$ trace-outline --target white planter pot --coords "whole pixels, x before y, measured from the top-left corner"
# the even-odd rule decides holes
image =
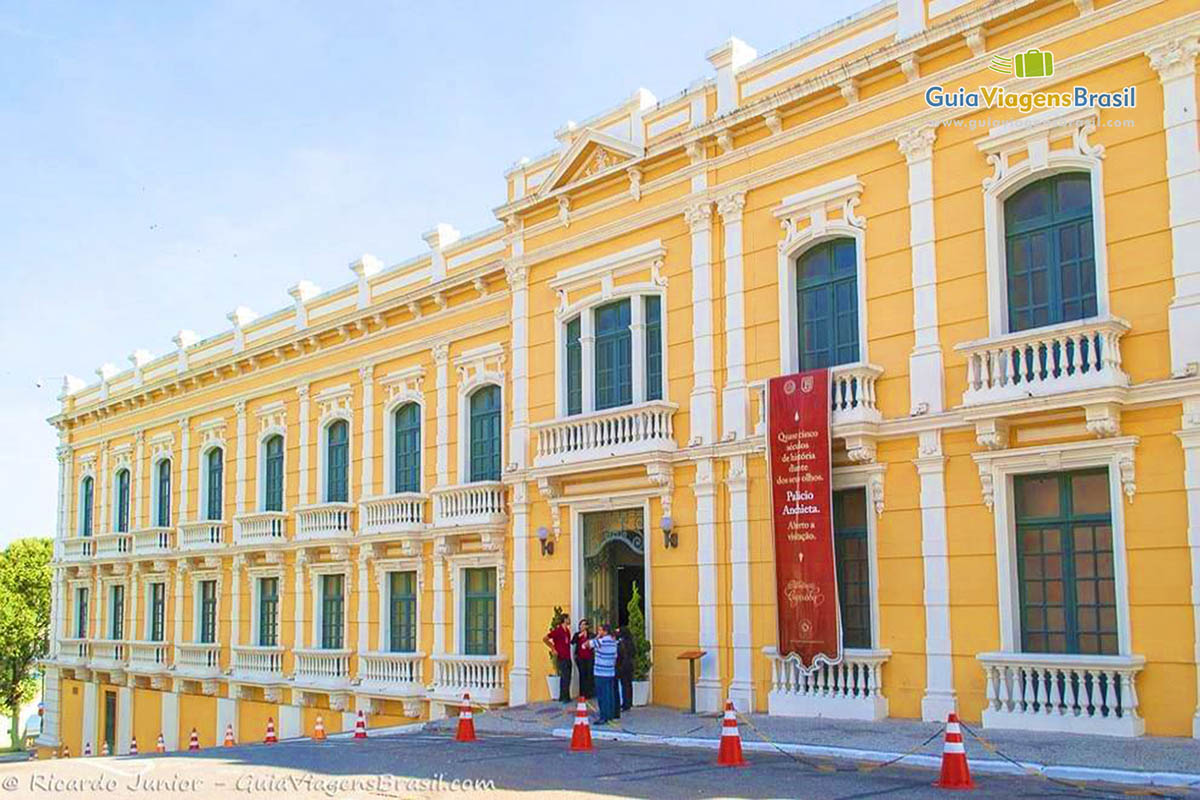
[[[550,701],[556,701],[559,697],[559,693],[560,679],[558,675],[547,675],[546,678]]]
[[[643,706],[647,705],[649,701],[650,685],[650,681],[633,681],[633,706]]]

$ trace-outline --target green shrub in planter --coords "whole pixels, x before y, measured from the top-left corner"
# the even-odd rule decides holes
[[[633,585],[632,595],[627,605],[628,617],[628,624],[634,645],[633,681],[648,681],[649,672],[652,666],[652,644],[646,639],[645,619],[641,609],[641,598],[638,586],[635,581]]]

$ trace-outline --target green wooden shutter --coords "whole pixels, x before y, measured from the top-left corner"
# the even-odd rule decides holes
[[[663,363],[661,298],[655,294],[644,298],[645,344],[645,383],[647,400],[661,400],[663,396]]]
[[[394,491],[418,493],[421,489],[421,408],[416,402],[410,402],[399,407],[394,414]]]
[[[337,420],[330,425],[327,431],[327,463],[326,502],[348,502],[348,469],[349,465],[348,426],[346,420]]]
[[[412,571],[389,572],[390,616],[390,650],[394,652],[415,652],[417,639],[416,596],[416,573]]]
[[[477,390],[470,396],[470,465],[469,476],[471,481],[495,481],[500,479],[501,471],[501,388],[495,385],[486,385]]]
[[[171,516],[171,462],[165,459],[159,462],[157,469],[156,503],[157,507],[156,526],[161,527],[169,527]]]
[[[264,494],[264,510],[278,512],[283,511],[284,471],[284,445],[283,436],[275,435],[269,438],[265,445]]]
[[[223,520],[223,450],[215,448],[209,451],[207,458],[208,462],[207,491],[207,519],[212,520]]]
[[[797,306],[798,310],[800,369],[805,370],[853,363],[859,360],[858,296],[856,242],[849,238],[841,238],[818,244],[806,251],[797,262]]]
[[[581,334],[581,318],[577,316],[566,324],[566,387],[567,415],[581,414],[582,408],[582,354],[580,338]]]

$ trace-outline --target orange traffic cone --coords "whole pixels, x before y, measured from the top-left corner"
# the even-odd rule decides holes
[[[726,700],[717,763],[722,766],[743,766],[747,763],[743,757],[740,734],[738,729],[735,710],[731,700]]]
[[[138,749],[136,737],[132,737],[129,750],[129,755],[138,755]]]
[[[222,743],[223,747],[233,747],[236,743],[233,729],[231,723],[227,723],[227,724]]]
[[[155,748],[157,753],[166,753],[165,740],[163,735],[160,731],[160,734],[158,735]]]
[[[946,726],[940,777],[934,785],[944,789],[971,789],[975,788],[971,779],[958,717],[955,712],[949,712]]]
[[[585,699],[580,696],[577,705],[570,746],[570,751],[589,751],[593,750],[592,740],[589,717]]]
[[[194,726],[190,732],[188,751],[199,751],[200,747],[197,730]]]
[[[272,717],[268,717],[266,733],[264,740],[264,744],[273,744],[278,742],[276,734],[274,722]]]
[[[318,715],[315,722],[312,740],[317,741],[325,741],[327,737],[326,734],[323,722],[323,716]]]
[[[83,753],[83,757],[90,757],[92,754],[91,746],[90,742],[86,742],[84,748]]]
[[[357,740],[366,739],[367,737],[364,712],[360,709],[358,709],[353,738]]]
[[[459,709],[458,722],[455,741],[464,742],[476,741],[475,730],[471,708],[469,694],[464,694],[463,702]]]

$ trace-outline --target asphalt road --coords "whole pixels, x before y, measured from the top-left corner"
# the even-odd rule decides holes
[[[747,768],[724,768],[714,765],[715,752],[614,742],[598,742],[593,753],[572,753],[562,738],[489,735],[474,743],[457,743],[443,733],[424,732],[391,736],[375,736],[363,742],[342,739],[319,743],[305,741],[214,749],[192,754],[0,764],[0,797],[61,798],[190,798],[253,797],[258,798],[501,797],[703,798],[707,797],[884,798],[946,797],[948,793],[930,786],[936,776],[930,771],[894,766],[868,772],[849,762],[798,760],[783,754],[751,753]],[[975,798],[1050,797],[1075,798],[1125,798],[1145,791],[1099,786],[1079,790],[1032,777],[976,776]],[[1184,797],[1183,791],[1164,791],[1161,796]],[[455,780],[473,782],[466,789],[454,787]]]

